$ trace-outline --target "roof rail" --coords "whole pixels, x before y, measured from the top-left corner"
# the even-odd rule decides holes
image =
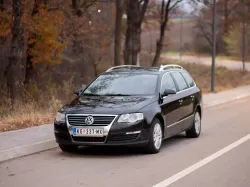
[[[123,65],[119,66],[116,66],[108,69],[106,72],[109,72],[116,69],[125,68],[131,68],[136,67],[140,68],[142,66],[132,65]]]
[[[171,64],[167,65],[161,65],[159,71],[163,71],[167,69],[172,69],[170,68],[175,69],[183,69],[183,67],[179,65],[174,64]]]

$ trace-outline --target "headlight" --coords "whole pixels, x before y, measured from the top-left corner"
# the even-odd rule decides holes
[[[133,113],[131,114],[124,114],[119,117],[118,122],[119,123],[132,123],[136,122],[140,120],[143,120],[143,114],[141,113]]]
[[[65,114],[64,114],[57,112],[56,117],[56,121],[61,122],[65,122]]]

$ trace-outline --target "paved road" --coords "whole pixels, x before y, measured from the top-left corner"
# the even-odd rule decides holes
[[[182,56],[182,61],[186,63],[200,63],[202,64],[211,66],[212,61],[211,57],[207,57],[191,56]],[[222,66],[226,67],[230,69],[238,69],[242,70],[243,67],[242,62],[238,61],[228,60],[220,59],[216,59],[216,66]],[[171,59],[178,60],[181,58],[177,55],[172,55],[168,54],[167,55],[163,55],[161,56]],[[246,70],[250,71],[250,63],[247,63],[245,64]]]
[[[80,186],[89,187],[96,187],[100,186],[105,187],[148,187],[156,185],[180,172],[186,171],[185,169],[191,166],[244,137],[249,136],[250,132],[249,118],[250,104],[250,98],[246,98],[218,106],[205,109],[203,123],[203,133],[199,139],[186,139],[182,134],[164,142],[161,153],[154,155],[145,155],[134,149],[112,149],[84,148],[77,154],[69,154],[63,153],[58,149],[45,152],[13,160],[0,164],[0,187],[24,187],[28,186],[37,187],[51,186],[56,187],[76,187]],[[224,154],[213,160],[207,164],[182,177],[178,180],[170,185],[172,187],[208,187],[212,186],[221,187],[250,187],[250,140],[246,140]]]

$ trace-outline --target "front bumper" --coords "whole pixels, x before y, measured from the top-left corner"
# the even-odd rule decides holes
[[[71,145],[88,146],[142,146],[147,144],[149,140],[149,129],[145,128],[144,130],[143,126],[143,122],[142,121],[131,125],[125,124],[118,124],[114,123],[111,127],[108,133],[103,137],[76,137],[72,136],[72,135],[68,129],[66,123],[62,123],[54,122],[54,132],[57,144]]]

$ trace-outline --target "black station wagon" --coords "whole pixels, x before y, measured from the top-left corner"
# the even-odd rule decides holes
[[[202,105],[202,95],[200,90],[188,72],[178,65],[166,65],[156,68],[148,68],[137,66],[126,65],[111,68],[94,79],[86,88],[77,90],[75,93],[77,96],[70,104],[66,105],[58,111],[54,124],[54,131],[57,143],[62,150],[67,152],[76,151],[79,146],[138,146],[146,148],[148,153],[159,153],[163,140],[182,132],[185,132],[187,137],[194,138],[200,137],[201,129]]]

